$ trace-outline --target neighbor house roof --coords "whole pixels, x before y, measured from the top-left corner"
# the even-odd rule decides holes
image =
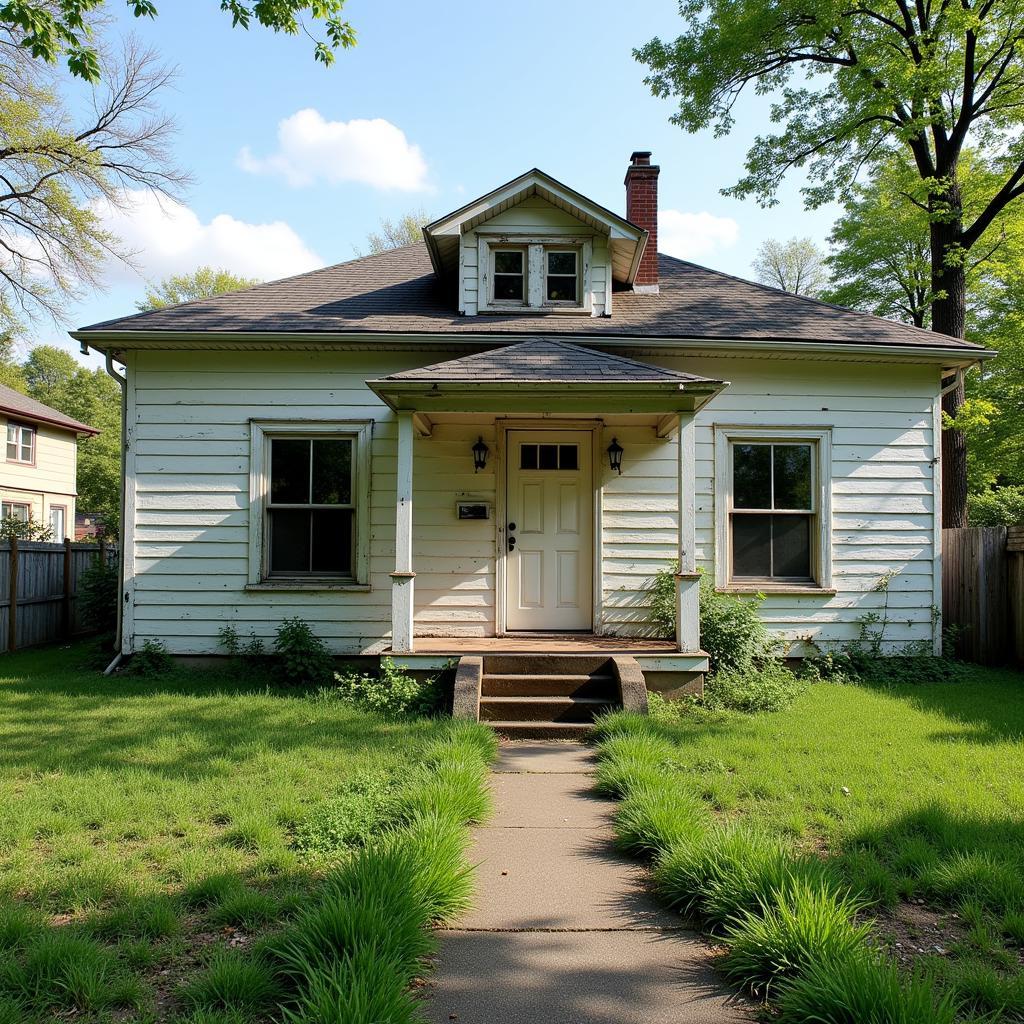
[[[94,435],[100,433],[97,429],[74,419],[9,387],[0,385],[0,413],[19,419],[40,422],[76,433]]]
[[[411,334],[461,336],[530,335],[609,339],[617,338],[743,340],[946,348],[965,354],[986,353],[983,347],[958,339],[774,289],[661,254],[659,258],[660,291],[653,294],[615,291],[612,316],[597,318],[536,313],[461,316],[434,270],[425,243],[414,244],[244,290],[95,324],[73,333],[76,338],[95,344],[102,335],[108,344],[118,335],[186,333],[191,334]]]

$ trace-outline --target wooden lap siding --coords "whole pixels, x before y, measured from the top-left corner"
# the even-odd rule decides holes
[[[134,394],[132,430],[137,513],[133,612],[135,641],[161,639],[173,653],[216,653],[218,631],[226,623],[269,639],[284,616],[300,615],[341,654],[385,648],[391,625],[391,572],[394,567],[395,419],[364,385],[366,379],[451,357],[434,348],[408,352],[156,352],[131,354],[129,372]],[[733,382],[697,419],[697,537],[700,562],[710,572],[714,564],[713,422],[759,426],[821,426],[832,427],[833,595],[772,595],[761,607],[765,620],[788,637],[839,643],[856,635],[858,617],[882,609],[885,595],[871,591],[887,568],[900,570],[889,586],[887,642],[931,639],[933,594],[933,403],[938,375],[925,368],[760,359],[704,359],[644,356],[648,361]],[[245,592],[248,567],[249,419],[374,419],[370,508],[370,592]],[[414,554],[417,636],[486,636],[494,632],[496,520],[458,522],[454,505],[460,497],[495,502],[496,437],[494,423],[480,422],[438,423],[431,437],[416,439],[414,471]],[[677,538],[676,439],[658,439],[650,426],[608,424],[598,439],[602,454],[602,624],[609,633],[645,635],[647,584],[655,571],[675,557]],[[603,452],[615,435],[625,450],[622,477],[610,473]],[[492,451],[486,470],[474,474],[470,447],[481,434]]]

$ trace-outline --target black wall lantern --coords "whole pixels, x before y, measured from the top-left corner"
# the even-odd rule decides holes
[[[621,475],[622,456],[624,449],[618,443],[616,437],[613,437],[611,445],[607,449],[609,460],[610,468],[614,471]]]
[[[489,449],[483,440],[481,435],[478,440],[472,447],[475,473],[485,468]]]

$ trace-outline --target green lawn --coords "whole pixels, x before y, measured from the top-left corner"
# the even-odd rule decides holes
[[[701,798],[723,818],[739,821],[784,841],[796,851],[826,855],[871,902],[879,936],[904,963],[935,971],[963,1000],[962,1013],[995,1013],[991,1019],[1024,1020],[1024,762],[1024,674],[964,667],[953,682],[910,684],[813,684],[785,710],[762,714],[683,715],[676,721],[658,723],[654,731],[672,744],[671,766],[685,790]]]
[[[307,906],[324,872],[347,860],[368,836],[379,831],[428,750],[452,734],[451,723],[423,719],[389,722],[352,710],[334,698],[267,688],[266,681],[245,681],[235,672],[178,673],[153,679],[125,676],[106,680],[92,665],[88,647],[17,653],[0,661],[0,1023],[47,1018],[52,1010],[74,1010],[77,1019],[158,1020],[186,1018],[179,985],[225,950],[244,950],[260,935]],[[79,946],[24,955],[78,961],[80,973],[107,973],[109,984],[99,993],[63,973],[53,997],[51,970],[23,961],[15,978],[4,954],[41,926],[54,942]],[[106,966],[89,968],[96,955]]]

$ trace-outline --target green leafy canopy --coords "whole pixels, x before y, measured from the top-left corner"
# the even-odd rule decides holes
[[[88,19],[105,6],[106,0],[9,0],[0,5],[0,21],[21,33],[20,43],[36,58],[53,64],[63,54],[71,74],[95,83],[101,76],[101,66]],[[314,39],[314,58],[325,65],[334,63],[336,49],[355,46],[356,36],[354,28],[341,16],[345,0],[220,0],[220,9],[231,16],[232,26],[248,30],[254,22],[275,32],[296,35],[302,32],[310,36],[303,19],[307,18],[322,25],[324,38]],[[135,18],[155,18],[159,12],[153,0],[124,0]]]

